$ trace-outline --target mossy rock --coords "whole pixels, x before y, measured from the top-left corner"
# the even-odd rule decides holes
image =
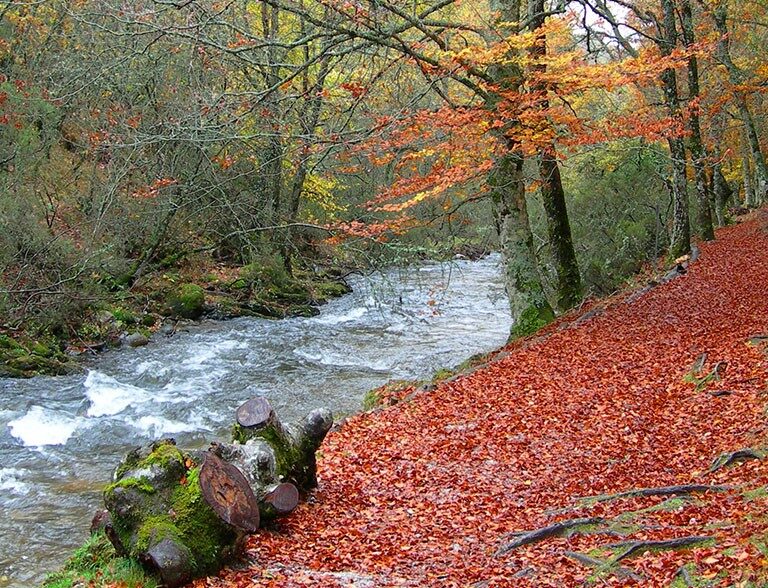
[[[316,296],[317,302],[322,302],[345,295],[351,292],[352,290],[345,282],[338,280],[324,280],[314,285],[317,292]]]
[[[174,293],[169,296],[167,302],[170,309],[173,314],[180,317],[194,320],[200,318],[204,312],[205,304],[205,292],[200,286],[190,283],[186,283],[179,286]]]

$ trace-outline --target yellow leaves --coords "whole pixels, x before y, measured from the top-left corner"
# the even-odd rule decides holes
[[[305,201],[317,205],[330,219],[335,218],[336,214],[346,211],[347,207],[339,202],[336,197],[335,192],[344,186],[336,178],[329,176],[320,176],[313,174],[308,174],[305,180],[302,192],[302,196]]]

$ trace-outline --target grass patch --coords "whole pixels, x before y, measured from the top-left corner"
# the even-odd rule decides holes
[[[43,588],[72,588],[76,586],[102,587],[141,588],[157,588],[158,584],[155,579],[147,574],[140,564],[127,558],[118,557],[113,547],[102,531],[90,537],[72,556],[66,563],[61,571],[50,574],[43,583]]]

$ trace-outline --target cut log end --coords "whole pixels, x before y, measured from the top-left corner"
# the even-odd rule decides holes
[[[274,510],[276,514],[286,514],[293,511],[298,505],[299,501],[299,492],[296,486],[291,483],[280,483],[268,492],[263,498],[263,502],[269,505]]]
[[[248,482],[241,472],[233,465],[223,461],[213,453],[208,453],[201,468],[199,480],[202,493],[206,501],[220,518],[229,525],[247,532],[255,532],[259,527],[259,510],[257,501]]]
[[[274,414],[273,409],[267,399],[263,397],[254,397],[242,404],[236,411],[236,420],[239,425],[246,428],[254,428],[258,429],[267,425]]]

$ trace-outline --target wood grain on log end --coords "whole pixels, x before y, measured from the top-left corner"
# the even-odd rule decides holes
[[[299,500],[299,492],[295,485],[291,483],[280,483],[264,496],[263,501],[271,506],[277,514],[286,514],[292,511],[298,506]]]
[[[259,514],[258,503],[248,482],[241,472],[233,465],[223,461],[213,453],[207,453],[200,471],[200,486],[205,500],[222,520],[232,526],[247,532],[255,532],[259,527]]]

